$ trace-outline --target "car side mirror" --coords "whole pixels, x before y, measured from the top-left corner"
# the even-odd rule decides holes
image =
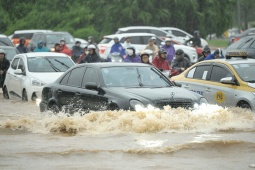
[[[16,69],[15,71],[14,69],[14,74],[20,75],[24,75],[23,71],[20,69]]]
[[[231,84],[236,85],[235,81],[234,81],[233,77],[224,77],[226,78],[222,78],[220,81],[221,83],[226,84]]]
[[[96,83],[94,82],[88,82],[87,84],[86,82],[85,88],[91,90],[98,90],[98,87]]]

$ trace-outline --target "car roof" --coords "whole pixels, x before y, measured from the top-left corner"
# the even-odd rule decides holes
[[[109,67],[120,67],[118,66],[125,67],[135,67],[133,66],[138,67],[150,67],[151,65],[140,63],[129,63],[123,62],[123,63],[107,62],[101,62],[99,63],[89,63],[79,64],[79,66],[81,65],[92,66],[100,68]]]
[[[20,54],[18,55],[23,55],[27,57],[34,57],[49,56],[55,56],[64,57],[68,57],[68,55],[62,53],[52,52],[29,52],[31,53],[26,53]]]
[[[50,34],[71,34],[68,32],[63,32],[60,31],[56,32],[36,32],[35,34],[41,33]]]
[[[156,35],[155,34],[147,33],[125,33],[121,34],[117,34],[107,35],[103,37],[112,38],[116,37],[121,38],[119,37],[123,38],[121,37],[127,37],[132,36],[130,37],[135,36],[155,36],[156,38]]]
[[[166,29],[175,30],[179,30],[184,31],[180,29],[175,27],[158,27],[161,29],[165,29],[168,30]]]
[[[0,49],[16,49],[16,47],[10,46],[0,46]]]
[[[244,64],[248,63],[246,64],[251,63],[255,63],[255,59],[249,59],[251,58],[243,59],[239,57],[233,57],[230,59],[225,59],[227,58],[221,59],[207,60],[200,62],[203,63],[214,63],[212,62],[221,63],[227,63],[232,65],[233,64],[238,64],[242,63]]]
[[[2,34],[0,34],[0,37],[3,38],[8,38],[6,35]]]
[[[126,31],[132,29],[152,29],[159,30],[163,32],[165,32],[165,31],[157,27],[149,26],[130,26],[128,27],[124,27],[117,29],[119,30]]]
[[[29,33],[43,32],[54,32],[51,30],[17,30],[13,33],[16,34]]]

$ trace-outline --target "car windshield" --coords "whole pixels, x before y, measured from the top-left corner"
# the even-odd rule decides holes
[[[4,49],[6,52],[6,59],[10,61],[12,60],[17,53],[16,49],[12,48],[13,49]]]
[[[110,67],[106,68],[101,68],[103,79],[107,87],[167,87],[171,86],[171,82],[165,77],[157,70],[155,68],[149,67]]]
[[[113,39],[109,38],[105,38],[98,44],[106,44],[108,43]]]
[[[66,70],[74,65],[72,61],[68,57],[48,56],[43,57],[39,56],[41,57],[29,57],[28,60],[28,70],[31,72],[65,72]]]
[[[13,45],[10,39],[8,38],[0,38],[0,46],[13,46]]]
[[[47,34],[46,36],[46,40],[47,44],[52,44],[59,43],[61,39],[64,39],[65,40],[67,44],[73,44],[75,40],[74,39],[70,34]]]
[[[31,39],[34,33],[21,33],[19,34],[14,34],[12,38],[15,39],[15,38],[18,39],[22,37],[24,37],[26,39]]]
[[[248,82],[255,83],[255,73],[254,75],[255,71],[254,72],[255,68],[255,63],[240,63],[238,64],[234,64],[232,65],[234,69],[235,69],[239,76],[243,81]]]

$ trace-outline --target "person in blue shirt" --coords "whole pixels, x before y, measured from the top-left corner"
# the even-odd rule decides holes
[[[216,50],[215,51],[213,54],[209,54],[204,60],[210,60],[224,58],[223,53],[222,55],[222,50],[219,48]]]
[[[137,55],[134,47],[131,46],[127,48],[127,55],[124,57],[123,62],[126,62],[139,63],[141,62],[141,58]]]
[[[37,52],[49,52],[50,50],[45,47],[43,42],[41,41],[39,41],[36,48],[32,51]]]
[[[126,53],[125,52],[125,48],[123,47],[119,41],[119,38],[118,37],[114,37],[114,43],[111,48],[110,53],[110,54],[116,52],[117,53],[121,53],[119,54],[123,57]]]

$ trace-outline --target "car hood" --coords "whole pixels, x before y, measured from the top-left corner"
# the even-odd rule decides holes
[[[60,77],[64,72],[59,72],[43,73],[30,73],[32,72],[28,73],[31,75],[29,77],[36,79],[46,84],[51,83],[52,83]]]
[[[190,99],[194,101],[199,101],[199,100],[201,96],[188,90],[182,88],[176,87],[168,87],[164,88],[158,87],[160,88],[124,88],[121,90],[134,97],[131,98],[135,98],[135,97],[139,98],[141,97],[151,101],[155,101],[158,100],[175,98]],[[120,88],[116,89],[117,92],[120,93]]]

